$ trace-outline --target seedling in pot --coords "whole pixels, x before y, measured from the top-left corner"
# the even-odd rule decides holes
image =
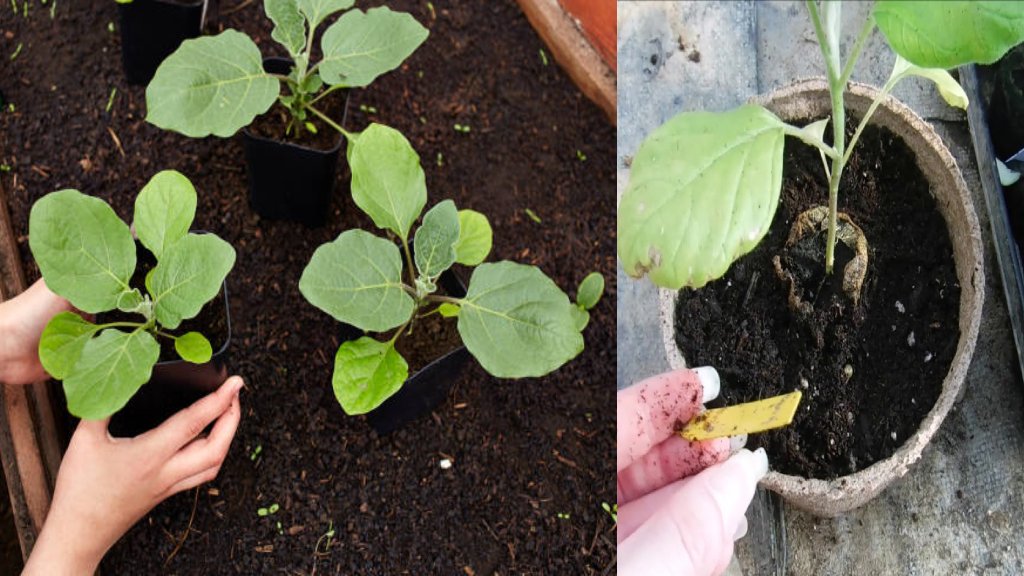
[[[838,212],[839,184],[855,145],[881,101],[904,77],[920,76],[933,81],[948,104],[967,108],[966,94],[946,69],[970,63],[991,63],[1024,38],[1024,4],[1017,2],[932,2],[877,0],[856,39],[844,65],[840,57],[841,1],[805,2],[824,58],[832,105],[832,116],[803,127],[788,125],[762,106],[749,104],[721,114],[702,111],[681,113],[651,133],[632,160],[630,181],[621,201],[618,214],[618,253],[626,272],[635,278],[647,274],[655,284],[669,289],[698,288],[723,275],[734,260],[754,249],[768,231],[781,194],[784,136],[794,136],[819,149],[828,183],[828,205],[812,208],[799,217],[789,235],[788,246],[811,232],[827,231],[824,270],[832,274],[836,240],[846,243],[856,254],[843,270],[843,291],[856,304],[867,267],[868,240],[854,220]],[[897,56],[891,75],[847,142],[845,131],[844,91],[858,57],[877,24]],[[834,131],[831,146],[822,138],[830,121]],[[787,272],[775,264],[780,278],[787,278]],[[794,299],[791,289],[791,305],[810,305]]]
[[[343,128],[316,107],[317,103],[336,90],[366,86],[379,76],[398,67],[427,37],[428,31],[408,14],[393,11],[384,6],[364,11],[352,8],[355,0],[264,0],[264,10],[274,25],[271,37],[286,49],[294,64],[287,75],[265,73],[259,48],[246,34],[230,28],[218,35],[187,40],[162,63],[146,90],[147,120],[159,127],[193,137],[218,136],[227,138],[251,123],[256,116],[265,113],[277,101],[290,112],[289,135],[308,129],[314,116],[344,134]],[[324,31],[320,44],[322,59],[312,63],[313,44],[317,29],[331,16],[342,11],[346,11]],[[288,86],[287,94],[281,94],[281,84]]]
[[[198,365],[209,361],[213,350],[208,338],[197,332],[174,334],[184,321],[197,316],[206,303],[216,297],[236,258],[234,248],[214,234],[189,234],[197,203],[196,192],[187,178],[173,170],[156,174],[141,191],[134,206],[134,229],[140,243],[155,256],[158,264],[145,275],[145,293],[129,284],[137,265],[136,243],[129,228],[104,201],[69,189],[50,193],[36,202],[30,214],[30,247],[48,287],[83,312],[93,315],[116,310],[139,319],[95,324],[71,312],[60,313],[51,320],[43,332],[39,346],[40,361],[49,374],[63,382],[70,414],[87,419],[102,419],[120,410],[149,378],[161,352],[157,338],[171,339],[180,358]]]
[[[352,191],[354,202],[371,218],[376,226],[393,234],[396,243],[359,229],[344,231],[337,239],[316,249],[299,282],[300,293],[312,304],[338,320],[368,332],[393,332],[383,341],[367,336],[344,342],[336,352],[333,380],[334,393],[347,414],[361,414],[374,409],[399,390],[408,377],[408,365],[395,348],[396,339],[411,332],[418,319],[431,314],[457,318],[457,329],[467,349],[491,375],[503,378],[539,377],[548,374],[578,355],[585,347],[581,333],[603,289],[603,279],[591,275],[580,287],[577,304],[536,267],[510,262],[484,263],[492,244],[492,230],[486,216],[471,210],[458,210],[451,200],[442,201],[427,211],[414,235],[409,234],[425,207],[427,196],[425,177],[417,154],[400,132],[375,123],[349,140],[348,155],[353,174]],[[456,263],[474,268],[465,297],[436,294],[438,277]]]

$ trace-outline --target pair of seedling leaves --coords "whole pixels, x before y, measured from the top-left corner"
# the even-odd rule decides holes
[[[274,24],[272,37],[287,50],[295,64],[286,79],[265,72],[259,48],[248,36],[230,28],[218,35],[187,40],[160,65],[146,91],[147,120],[157,126],[193,137],[203,137],[211,134],[222,137],[231,136],[280,100],[301,123],[307,120],[307,112],[319,113],[311,105],[326,84],[328,91],[343,88],[365,87],[379,76],[398,67],[428,36],[427,30],[408,14],[392,11],[385,6],[364,11],[352,8],[355,0],[264,0],[264,10]],[[313,40],[317,28],[329,17],[343,10],[348,10],[324,31],[320,45],[323,57],[315,64],[310,62]],[[290,94],[280,96],[282,80],[288,85]]]
[[[235,261],[235,249],[215,235],[188,233],[195,215],[197,197],[191,182],[177,171],[163,171],[152,177],[137,197],[134,210],[134,230],[139,242],[157,258],[157,264],[145,275],[146,294],[129,285],[137,266],[136,244],[128,225],[103,201],[71,189],[50,193],[35,203],[30,214],[30,247],[48,287],[84,313],[97,314],[116,310],[139,316],[139,320],[95,324],[72,312],[61,312],[50,321],[41,337],[38,355],[48,374],[63,381],[70,413],[85,419],[103,419],[120,409],[149,378],[161,352],[157,337],[174,339],[176,352],[187,362],[202,363],[209,361],[213,350],[207,338],[195,331],[176,336],[167,332],[178,329],[183,321],[195,317],[205,304],[216,296]]]
[[[437,313],[447,317],[457,316],[457,329],[467,349],[491,375],[503,378],[537,377],[551,372],[578,355],[585,346],[581,333],[603,290],[603,277],[591,273],[579,287],[576,304],[549,278],[536,267],[511,262],[483,263],[492,245],[492,230],[485,216],[472,210],[458,210],[452,200],[441,201],[425,213],[409,247],[411,229],[425,207],[427,196],[424,173],[416,152],[399,131],[374,123],[363,132],[349,137],[348,160],[352,169],[352,198],[377,226],[391,233],[402,246],[363,230],[349,230],[315,251],[298,284],[307,301],[340,321],[372,333],[397,329],[386,342],[366,336],[342,343],[336,354],[332,389],[347,414],[368,413],[397,391],[408,377],[408,364],[395,349],[395,343],[418,314]],[[435,296],[438,277],[456,263],[474,267],[465,297]]]
[[[784,139],[789,134],[826,150],[821,140],[828,118],[802,128],[788,125],[762,106],[749,104],[725,113],[685,112],[664,123],[645,140],[632,160],[630,181],[620,203],[618,215],[618,254],[626,272],[637,278],[646,273],[655,284],[669,289],[698,288],[723,275],[733,261],[755,248],[770,227],[781,192]],[[1024,3],[991,1],[936,2],[877,0],[870,15],[897,55],[896,64],[882,92],[883,98],[899,80],[913,74],[933,81],[948,104],[966,109],[968,103],[964,91],[945,69],[971,63],[992,63],[1024,38]],[[828,18],[839,4],[827,1],[821,6],[833,56],[838,62],[839,18]]]

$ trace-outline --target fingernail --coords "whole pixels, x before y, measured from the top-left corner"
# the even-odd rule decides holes
[[[230,384],[231,390],[230,388],[230,393],[237,396],[244,384],[241,378],[233,378]]]
[[[697,375],[703,388],[702,403],[706,403],[718,397],[720,392],[720,378],[716,370],[712,367],[708,366],[694,368],[694,371]]]
[[[745,536],[748,530],[748,522],[746,516],[742,516],[741,520],[733,537],[733,540],[736,541]]]
[[[748,438],[749,437],[745,434],[738,435],[729,437],[729,450],[730,455],[736,454],[739,450],[743,449],[746,445]]]
[[[767,455],[764,448],[759,448],[752,453],[755,461],[755,470],[757,474],[757,479],[759,480],[767,474],[769,468]]]

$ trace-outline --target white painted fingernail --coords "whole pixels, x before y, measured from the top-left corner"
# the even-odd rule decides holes
[[[730,455],[736,454],[739,450],[743,449],[746,445],[748,436],[745,434],[738,435],[729,437],[729,450]]]
[[[747,517],[743,516],[740,522],[734,535],[733,540],[736,541],[745,536],[748,530],[748,524]]]
[[[769,468],[767,455],[764,448],[759,448],[752,453],[756,463],[754,464],[758,481],[767,474]]]
[[[720,377],[716,370],[712,367],[708,366],[694,368],[694,371],[697,375],[701,383],[703,391],[702,399],[702,403],[706,403],[718,397],[720,393]]]

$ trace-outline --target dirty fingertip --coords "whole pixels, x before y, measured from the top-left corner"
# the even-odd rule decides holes
[[[718,397],[720,393],[720,378],[718,372],[712,367],[708,366],[698,367],[693,369],[701,383],[703,391],[702,399],[702,403],[706,403],[711,401]]]

